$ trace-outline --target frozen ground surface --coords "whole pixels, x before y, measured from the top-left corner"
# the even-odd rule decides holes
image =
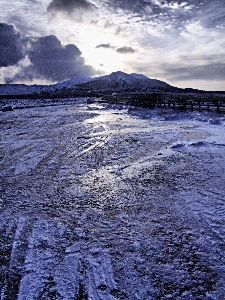
[[[169,110],[147,110],[96,105],[77,104],[46,107],[26,108],[0,114],[1,126],[0,172],[1,178],[0,218],[1,246],[0,283],[1,299],[35,300],[40,299],[81,300],[146,299],[206,299],[225,300],[225,117],[212,113],[175,113]]]

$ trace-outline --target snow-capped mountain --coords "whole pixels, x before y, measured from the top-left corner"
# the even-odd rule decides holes
[[[68,89],[68,95],[73,89],[73,92],[79,91],[77,92],[93,91],[110,93],[117,92],[117,93],[130,92],[135,93],[157,91],[170,91],[175,88],[166,83],[162,81],[154,79],[151,79],[141,74],[128,74],[118,71],[119,72],[114,72],[108,75],[97,77],[92,78],[82,77],[75,78],[59,83],[51,85],[36,85],[14,84],[0,84],[0,95],[24,95],[33,94],[58,93],[61,91],[65,94]]]
[[[127,74],[123,72],[119,71],[118,72],[114,72],[109,75],[91,78],[82,77],[74,78],[70,80],[65,81],[61,83],[54,84],[54,87],[58,89],[67,88],[74,88],[78,87],[79,89],[86,88],[90,87],[90,90],[109,90],[113,89],[114,90],[132,89],[140,90],[160,88],[161,89],[167,89],[171,87],[166,83],[155,79],[151,79],[142,74]]]
[[[118,71],[119,72],[114,72],[109,75],[93,78],[93,80],[84,84],[79,85],[78,88],[85,88],[91,90],[119,92],[127,91],[134,92],[145,92],[155,90],[171,90],[173,87],[166,83],[155,79],[151,79],[141,74],[128,74]]]

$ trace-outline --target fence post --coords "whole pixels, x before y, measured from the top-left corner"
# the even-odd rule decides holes
[[[219,102],[218,99],[216,103],[217,103],[217,113],[221,112],[220,111]]]

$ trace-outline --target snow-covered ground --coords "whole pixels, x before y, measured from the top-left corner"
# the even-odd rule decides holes
[[[0,279],[1,299],[16,299],[20,300],[43,299],[77,300],[150,299],[225,299],[225,117],[212,113],[176,113],[170,110],[157,109],[153,110],[80,103],[76,104],[18,109],[11,112],[0,112],[1,126],[0,170],[1,182],[1,212],[0,219],[1,241],[1,260]]]

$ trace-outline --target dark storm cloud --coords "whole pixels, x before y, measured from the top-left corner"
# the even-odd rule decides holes
[[[95,47],[96,48],[100,48],[111,49],[109,48],[114,49],[114,47],[112,46],[108,43],[109,44],[100,44]]]
[[[52,12],[65,12],[69,14],[78,9],[88,10],[92,10],[95,6],[90,2],[87,0],[52,0],[47,9],[47,11]]]
[[[0,23],[0,67],[5,67],[14,65],[20,60],[24,57],[22,50],[22,43],[20,35],[15,29],[14,26],[6,24],[7,23]]]
[[[125,46],[117,49],[116,48],[116,52],[123,54],[133,53],[136,51],[134,49],[130,47]]]
[[[82,76],[92,76],[95,72],[93,68],[85,64],[85,59],[81,56],[81,52],[75,44],[62,45],[59,39],[53,35],[36,38],[34,37],[28,37],[21,39],[20,35],[13,26],[5,23],[0,23],[0,68],[2,67],[15,66],[19,71],[10,77],[5,79],[11,82],[18,80],[26,80],[43,79],[54,82],[61,81],[75,77]],[[21,59],[26,58],[25,61]],[[17,63],[21,60],[20,64]]]
[[[91,76],[94,71],[91,67],[86,65],[83,57],[81,57],[81,52],[74,44],[62,45],[56,36],[52,35],[33,39],[30,42],[30,46],[27,54],[29,58],[32,65],[32,69],[35,74],[37,74],[42,78],[54,81],[60,81],[71,78],[79,76]]]
[[[170,66],[169,65],[165,66],[164,72],[168,79],[172,81],[177,81],[204,80],[225,80],[225,63],[222,62],[220,63],[217,62],[213,63],[212,62],[205,65],[199,66],[182,67]]]

